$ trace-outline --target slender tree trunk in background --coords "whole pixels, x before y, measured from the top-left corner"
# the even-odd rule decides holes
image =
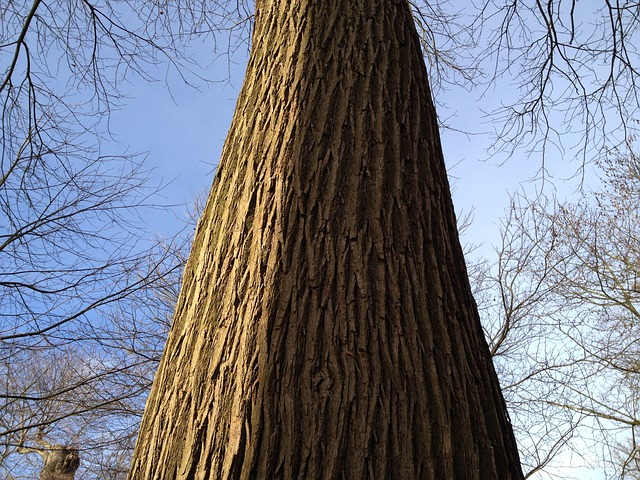
[[[40,480],[74,480],[76,472],[80,464],[78,450],[74,448],[66,447],[55,445],[42,454],[44,461],[44,467],[40,474]]]
[[[522,479],[515,442],[468,283],[423,60],[407,0],[257,0],[252,52],[244,85],[206,209],[198,227],[171,333],[147,406],[129,478],[133,480],[180,479]]]
[[[74,447],[57,444],[51,444],[43,439],[42,428],[36,437],[35,442],[41,447],[24,447],[24,435],[17,448],[18,453],[26,454],[35,453],[39,454],[42,458],[43,462],[43,468],[40,473],[39,480],[74,480],[76,472],[80,465],[80,461],[79,450]],[[26,430],[24,434],[26,437]]]

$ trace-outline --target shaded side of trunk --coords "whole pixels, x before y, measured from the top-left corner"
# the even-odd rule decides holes
[[[522,479],[515,443],[467,279],[426,73],[407,0],[258,0],[252,52],[244,85],[205,212],[199,224],[169,340],[147,406],[129,478],[137,480],[182,479],[384,479]]]

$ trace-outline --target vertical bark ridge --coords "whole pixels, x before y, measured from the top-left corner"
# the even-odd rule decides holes
[[[258,0],[252,52],[246,78],[206,208],[197,230],[170,336],[148,403],[130,475],[131,479],[366,479],[522,479],[515,444],[467,280],[424,64],[406,0]]]

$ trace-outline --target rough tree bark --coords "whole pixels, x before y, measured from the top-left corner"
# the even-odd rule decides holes
[[[178,479],[501,479],[522,479],[515,442],[467,279],[424,63],[407,0],[260,0],[256,2],[255,32],[246,78],[205,212],[198,227],[173,325],[146,410],[129,478],[137,480]]]

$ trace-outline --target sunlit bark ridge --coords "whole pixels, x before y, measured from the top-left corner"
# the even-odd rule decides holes
[[[205,212],[199,224],[167,346],[146,411],[129,479],[137,480],[180,479],[522,479],[515,443],[467,279],[423,58],[406,0],[258,0],[253,45],[245,81]]]

